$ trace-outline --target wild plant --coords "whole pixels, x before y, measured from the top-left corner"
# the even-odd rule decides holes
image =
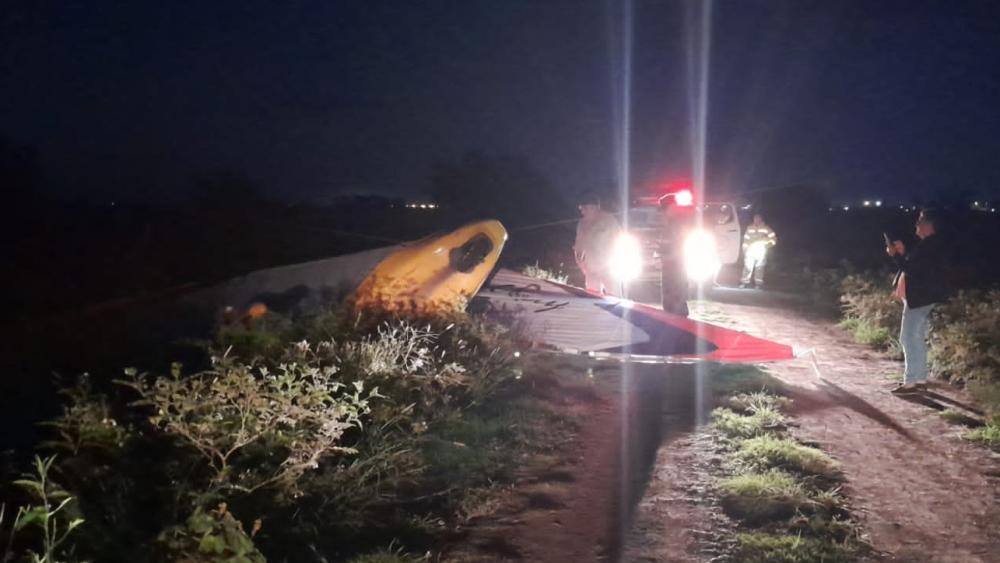
[[[211,471],[215,487],[247,493],[271,485],[294,487],[295,480],[306,472],[317,468],[321,459],[328,455],[356,453],[354,449],[340,444],[345,432],[361,426],[363,416],[370,412],[370,402],[378,396],[377,389],[367,389],[363,381],[341,382],[336,378],[337,366],[320,367],[296,362],[278,364],[274,369],[229,360],[224,357],[214,359],[215,366],[209,371],[182,377],[180,366],[175,365],[170,377],[151,378],[132,370],[125,371],[129,379],[119,382],[137,391],[141,398],[133,404],[150,407],[149,423],[198,452]]]
[[[0,560],[6,562],[11,555],[14,535],[34,529],[38,536],[39,551],[28,550],[26,555],[31,563],[60,563],[67,555],[67,541],[76,529],[85,522],[82,518],[69,516],[70,506],[75,499],[51,479],[50,472],[55,459],[55,455],[44,459],[36,456],[34,460],[34,475],[17,480],[13,484],[25,491],[32,498],[33,504],[18,508],[3,556]],[[0,528],[2,528],[4,510],[0,506]]]

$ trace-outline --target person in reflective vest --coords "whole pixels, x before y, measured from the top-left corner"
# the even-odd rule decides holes
[[[747,229],[744,235],[742,247],[743,255],[743,269],[740,287],[745,289],[751,282],[751,277],[757,288],[762,288],[764,281],[764,273],[767,260],[767,255],[771,247],[775,246],[777,241],[774,231],[764,221],[760,214],[755,214],[753,222]]]
[[[587,290],[603,294],[620,295],[620,288],[611,275],[609,264],[614,243],[621,230],[618,220],[610,213],[602,209],[599,197],[589,192],[580,199],[579,206],[581,217],[577,225],[574,252],[576,262],[585,276],[585,286]]]

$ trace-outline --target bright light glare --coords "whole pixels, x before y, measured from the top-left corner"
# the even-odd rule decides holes
[[[689,233],[684,242],[684,257],[686,273],[690,279],[699,282],[708,280],[715,276],[721,266],[716,247],[716,241],[711,233],[703,229],[696,229]]]
[[[638,278],[642,270],[641,246],[639,240],[633,235],[626,233],[621,233],[615,241],[608,266],[613,277],[621,281],[628,282]]]
[[[767,244],[763,241],[757,241],[751,244],[750,244],[746,251],[746,256],[748,260],[757,261],[764,259],[767,249]]]
[[[685,207],[693,205],[693,193],[689,190],[686,189],[679,191],[675,194],[674,198],[677,205]]]

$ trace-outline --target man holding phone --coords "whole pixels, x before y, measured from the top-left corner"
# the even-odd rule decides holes
[[[944,277],[945,267],[947,263],[946,250],[937,232],[939,219],[931,209],[924,209],[920,214],[916,224],[916,235],[920,241],[912,248],[908,250],[901,240],[892,240],[886,235],[886,252],[897,264],[898,270],[895,280],[895,293],[903,302],[903,313],[899,340],[904,353],[905,367],[903,384],[894,389],[894,393],[912,393],[925,388],[928,375],[926,342],[929,325],[929,318],[933,305],[947,299],[947,288]]]

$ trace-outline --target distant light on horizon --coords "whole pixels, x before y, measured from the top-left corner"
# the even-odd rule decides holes
[[[433,203],[409,203],[405,204],[405,208],[416,209],[437,209],[440,205]]]

